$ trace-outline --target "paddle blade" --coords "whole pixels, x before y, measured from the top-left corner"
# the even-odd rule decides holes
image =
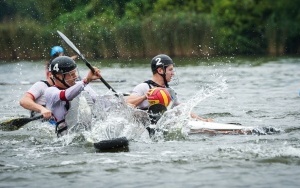
[[[43,115],[39,115],[41,116],[37,116],[32,118],[27,118],[25,117],[21,118],[11,119],[1,123],[0,126],[0,130],[7,131],[12,131],[17,130],[26,124],[34,120],[40,119],[43,118]]]
[[[70,47],[82,58],[83,58],[82,55],[77,47],[65,36],[62,32],[58,31],[57,32],[60,36],[69,46]]]
[[[94,143],[94,147],[99,151],[112,152],[123,151],[127,151],[128,149],[129,142],[127,138],[125,137],[118,137],[120,138],[116,138],[109,140],[103,140],[97,143]]]
[[[16,119],[7,120],[7,121],[1,123],[0,126],[1,130],[6,131],[10,131],[17,130],[24,125],[31,121],[31,119],[29,118],[18,118]]]
[[[62,32],[58,31],[57,32],[63,40],[67,43],[69,47],[73,49],[86,64],[92,71],[93,72],[94,72],[94,68],[91,65],[84,57],[80,52],[78,48],[73,44],[73,42],[68,39],[69,38],[65,36]],[[101,80],[102,82],[104,81],[102,80]]]

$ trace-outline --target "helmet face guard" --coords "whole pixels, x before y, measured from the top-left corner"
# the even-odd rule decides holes
[[[63,75],[62,83],[66,83],[69,87],[73,85],[74,85],[75,81],[77,80],[79,76],[78,70],[77,68],[69,72],[61,74]]]

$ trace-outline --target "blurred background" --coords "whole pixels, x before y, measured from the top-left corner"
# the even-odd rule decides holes
[[[300,13],[298,0],[196,0],[179,0],[175,1],[169,0],[50,0],[44,1],[28,0],[24,1],[6,0],[0,0],[0,60],[4,61],[19,60],[33,60],[48,59],[50,48],[55,45],[64,45],[56,32],[58,30],[64,33],[89,59],[98,60],[104,58],[122,59],[151,57],[160,53],[165,53],[173,57],[185,57],[230,56],[245,55],[265,56],[300,55]]]

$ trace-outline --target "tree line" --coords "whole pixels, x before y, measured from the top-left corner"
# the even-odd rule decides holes
[[[134,58],[151,57],[159,53],[165,53],[171,56],[183,57],[204,56],[235,55],[271,55],[300,54],[300,12],[297,0],[208,0],[179,0],[175,1],[169,0],[50,0],[44,1],[28,0],[24,1],[2,0],[0,4],[0,59],[5,60],[28,59],[40,59],[49,57],[50,48],[55,45],[66,46],[56,33],[57,29],[69,37],[87,57],[95,59],[106,58]]]

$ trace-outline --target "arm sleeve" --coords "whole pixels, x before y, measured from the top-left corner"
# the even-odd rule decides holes
[[[29,89],[27,92],[27,93],[31,94],[34,98],[34,100],[38,99],[41,95],[43,95],[44,83],[39,81],[39,82],[34,83]]]
[[[139,96],[141,96],[145,95],[148,91],[150,89],[148,84],[146,83],[142,83],[138,85],[132,90],[131,94]],[[149,103],[148,100],[145,100],[138,105],[138,106],[140,109],[144,109],[149,107]]]
[[[80,82],[76,82],[76,84],[65,90],[61,90],[60,97],[61,100],[66,100],[70,101],[74,99],[77,96],[84,90],[85,84],[84,85],[83,81],[78,81]]]
[[[60,90],[56,87],[50,87],[46,90],[45,94],[47,102],[47,106],[50,105],[57,103],[59,101],[70,101],[80,94],[80,93],[84,88],[84,83],[81,81],[80,81],[76,83],[76,84],[65,90]]]
[[[146,83],[142,83],[140,84],[135,87],[134,88],[131,93],[139,96],[145,95],[148,91],[150,89],[148,84]]]

